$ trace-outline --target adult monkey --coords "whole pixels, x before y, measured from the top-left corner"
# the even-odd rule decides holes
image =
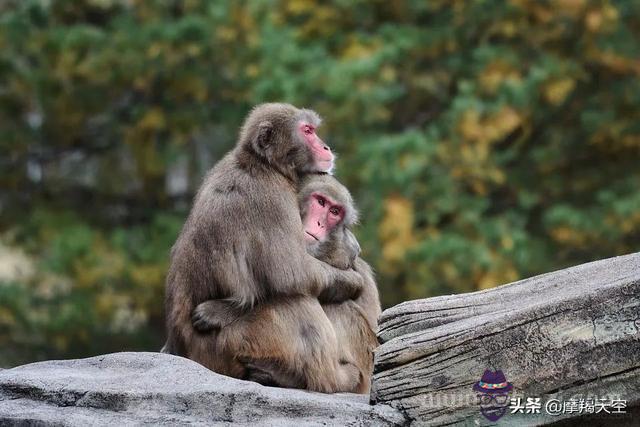
[[[285,104],[263,104],[254,108],[244,122],[236,147],[213,167],[196,195],[192,209],[172,250],[166,285],[167,341],[162,351],[188,357],[217,371],[216,366],[207,365],[212,350],[210,337],[195,333],[191,319],[193,309],[205,300],[224,298],[241,307],[249,307],[272,298],[293,295],[308,295],[336,302],[357,297],[362,288],[362,277],[354,271],[339,270],[307,254],[297,202],[297,185],[303,174],[331,171],[334,158],[329,148],[315,133],[321,119],[315,112]]]
[[[369,393],[373,361],[372,352],[377,345],[375,333],[380,307],[377,289],[370,266],[359,257],[360,247],[350,229],[358,217],[348,190],[332,177],[325,174],[306,177],[299,195],[300,208],[309,252],[319,259],[341,269],[355,268],[363,277],[366,285],[358,299],[337,303],[321,304],[314,298],[304,296],[271,301],[246,312],[225,301],[215,300],[201,303],[194,312],[194,327],[201,332],[220,329],[218,333],[211,336],[220,352],[214,356],[224,361],[222,373],[259,382],[263,384],[323,391],[326,378],[337,369],[334,364],[336,357],[343,365],[353,364],[358,370],[358,382],[342,382],[335,391]],[[318,359],[317,354],[327,351],[335,360]],[[335,335],[326,332],[330,328]]]

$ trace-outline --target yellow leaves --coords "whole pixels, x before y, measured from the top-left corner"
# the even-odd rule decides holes
[[[346,43],[341,53],[341,57],[346,60],[355,60],[368,58],[372,56],[377,51],[381,48],[381,43],[376,40],[365,43],[365,42],[355,37],[350,37]]]
[[[194,58],[200,55],[204,47],[200,45],[195,43],[189,43],[186,47],[186,52],[187,56]]]
[[[161,287],[164,282],[164,278],[166,269],[166,265],[162,264],[161,265],[153,264],[145,265],[137,266],[131,270],[131,275],[132,279],[143,288],[156,288]]]
[[[441,267],[441,272],[444,277],[443,278],[448,282],[455,282],[460,278],[460,274],[454,263],[450,262],[444,262]]]
[[[502,236],[500,241],[503,248],[508,251],[514,248],[514,242],[510,235],[505,235],[503,236]]]
[[[628,134],[623,136],[622,136],[620,140],[622,146],[626,148],[631,148],[636,149],[640,148],[640,134]]]
[[[500,244],[507,252],[502,252],[500,249],[495,250],[491,249],[489,253],[490,262],[486,269],[476,268],[473,276],[476,283],[477,289],[481,290],[491,288],[516,281],[521,278],[516,267],[507,253],[513,247],[514,243],[510,235],[503,235],[500,239]]]
[[[543,95],[548,102],[553,105],[559,105],[563,103],[567,97],[573,90],[575,88],[576,82],[573,78],[567,77],[562,78],[554,80],[544,85],[543,90]]]
[[[589,59],[600,64],[601,65],[616,73],[623,74],[634,74],[640,76],[640,59],[625,57],[610,51],[603,51],[597,48],[592,48],[588,53]]]
[[[260,69],[258,65],[254,64],[250,64],[246,67],[245,71],[246,75],[251,78],[255,78],[259,75]]]
[[[481,88],[487,93],[494,94],[501,84],[508,82],[519,82],[522,78],[520,72],[512,66],[501,60],[497,60],[487,65],[478,78]]]
[[[380,76],[383,81],[387,82],[391,82],[396,81],[397,77],[397,73],[394,67],[387,65],[386,65],[381,68],[380,72]]]
[[[81,258],[73,265],[77,286],[90,288],[110,280],[117,280],[121,276],[125,266],[125,261],[122,254],[114,251],[100,239],[96,239],[91,248],[90,255]]]
[[[551,0],[551,9],[556,11],[557,13],[575,18],[581,14],[585,8],[586,4],[586,0]]]
[[[481,117],[477,110],[469,110],[463,113],[461,120],[458,127],[460,132],[464,139],[482,145],[487,145],[501,140],[520,126],[523,120],[520,114],[511,107],[505,106],[496,113],[486,117]]]
[[[515,36],[518,32],[518,24],[515,22],[510,20],[508,21],[504,21],[499,23],[496,27],[496,31],[506,37],[510,38]]]
[[[490,140],[495,141],[501,139],[513,131],[521,125],[522,121],[520,114],[510,107],[503,107],[489,122],[488,136]]]
[[[626,151],[633,152],[640,150],[640,134],[636,133],[631,133],[629,128],[631,123],[626,119],[608,122],[593,133],[588,142],[592,145],[597,146],[599,150],[611,153],[618,153]]]
[[[203,78],[191,75],[171,82],[171,89],[176,95],[176,99],[180,100],[192,98],[200,102],[203,102],[207,100],[209,96],[208,88]],[[166,127],[164,124],[157,129],[162,129]],[[164,123],[164,113],[160,110],[160,114],[162,114]]]
[[[398,263],[402,262],[408,250],[414,245],[416,241],[413,228],[414,222],[414,210],[412,202],[410,200],[398,195],[387,197],[384,202],[384,216],[379,227],[379,234],[382,245],[382,255],[383,261],[381,265],[381,269],[388,272],[393,271]]]
[[[561,244],[566,245],[577,247],[584,247],[588,240],[587,236],[585,234],[578,231],[567,226],[558,226],[551,229],[550,234],[553,239],[557,242]]]
[[[462,114],[457,126],[458,132],[462,138],[458,151],[452,154],[449,150],[438,151],[444,162],[451,164],[451,175],[457,179],[465,180],[475,193],[485,195],[488,191],[487,181],[500,184],[506,180],[505,173],[494,165],[492,154],[493,144],[501,141],[517,129],[523,125],[524,119],[523,115],[509,106],[505,106],[493,114],[481,115],[477,109],[469,109]]]
[[[166,123],[164,112],[159,107],[155,107],[148,110],[138,122],[136,126],[141,130],[146,131],[153,131],[160,130],[164,128]]]
[[[335,7],[319,1],[311,0],[289,0],[281,2],[282,14],[285,16],[276,16],[275,20],[280,23],[287,22],[289,17],[299,21],[302,18],[306,18],[299,27],[299,32],[303,37],[318,36],[325,36],[331,34],[336,27],[336,22],[340,19],[339,10]]]
[[[216,30],[216,35],[218,39],[224,42],[231,42],[235,40],[237,36],[237,30],[232,26],[219,26]]]
[[[636,212],[626,217],[620,219],[620,229],[626,234],[630,234],[636,230],[640,230],[640,212]]]
[[[483,139],[483,127],[480,121],[480,115],[478,111],[474,110],[469,110],[464,112],[458,127],[461,134],[465,139],[472,141],[477,141]]]
[[[67,348],[69,344],[69,340],[66,336],[59,334],[54,337],[53,342],[54,340],[54,345],[58,351],[65,351]]]
[[[254,47],[258,45],[260,41],[260,36],[258,32],[254,14],[248,9],[252,8],[243,2],[234,2],[230,4],[230,8],[225,25],[217,25],[214,30],[215,38],[222,46],[222,50],[217,53],[223,57],[231,57],[236,55],[237,46]],[[229,62],[232,70],[235,63]]]
[[[584,19],[587,30],[594,33],[598,33],[609,29],[616,24],[619,17],[619,12],[612,4],[606,4],[600,9],[591,10],[586,14]]]
[[[99,318],[107,318],[112,311],[115,304],[114,299],[114,295],[112,291],[105,291],[105,292],[98,294],[95,299],[95,303],[93,309]]]
[[[619,229],[625,234],[631,234],[640,229],[640,211],[636,211],[636,212],[629,214],[622,215],[618,213],[611,213],[606,216],[604,222],[610,227],[614,227]]]
[[[154,176],[163,173],[164,167],[163,163],[155,144],[155,139],[158,132],[165,128],[166,124],[165,114],[159,107],[153,107],[145,112],[138,122],[130,128],[125,129],[124,136],[125,142],[132,147],[136,162],[140,171],[144,177]]]
[[[12,327],[16,325],[17,323],[15,316],[8,308],[0,306],[0,326],[7,327]]]
[[[164,49],[165,48],[163,43],[159,42],[155,42],[150,44],[149,48],[147,50],[147,57],[150,59],[154,59],[160,56]]]
[[[313,13],[313,11],[316,6],[316,2],[312,1],[304,0],[291,0],[284,3],[284,7],[287,12],[294,15],[298,15],[308,13]]]
[[[520,278],[518,273],[512,264],[505,260],[500,260],[496,259],[490,270],[482,274],[481,275],[478,281],[478,290],[486,289],[516,281]]]

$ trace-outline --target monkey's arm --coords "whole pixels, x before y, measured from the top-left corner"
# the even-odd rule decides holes
[[[377,320],[381,313],[381,307],[379,293],[375,279],[375,275],[371,267],[362,258],[358,257],[355,261],[354,266],[355,270],[362,275],[364,282],[363,293],[354,301],[362,310],[372,330],[377,330]]]
[[[310,280],[318,284],[317,290],[315,294],[321,302],[330,302],[337,303],[352,299],[358,298],[363,290],[364,283],[362,275],[353,270],[341,270],[326,263],[318,260],[309,255],[309,261],[311,265],[309,272],[311,276]]]
[[[208,300],[198,305],[193,311],[191,320],[194,328],[199,332],[204,333],[220,329],[227,326],[236,320],[244,314],[243,310],[230,301],[221,299],[219,300]]]
[[[353,270],[338,270],[346,273],[353,274],[357,277],[358,287],[354,287],[352,283],[339,279],[327,286],[318,294],[318,299],[321,304],[328,304],[332,303],[335,304],[344,302],[348,300],[354,300],[359,298],[363,290],[362,283],[362,276]]]

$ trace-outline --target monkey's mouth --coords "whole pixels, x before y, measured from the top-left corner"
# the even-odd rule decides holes
[[[314,235],[307,231],[305,231],[306,233],[307,234],[317,241],[319,241],[319,239]]]
[[[318,160],[316,164],[320,172],[322,172],[330,174],[332,173],[334,167],[334,163],[333,159],[329,160]]]

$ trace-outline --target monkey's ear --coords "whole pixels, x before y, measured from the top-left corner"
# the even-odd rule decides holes
[[[267,148],[271,143],[272,139],[273,128],[273,124],[269,121],[263,121],[258,124],[257,129],[254,140],[252,142],[256,151],[260,153],[264,153]]]

